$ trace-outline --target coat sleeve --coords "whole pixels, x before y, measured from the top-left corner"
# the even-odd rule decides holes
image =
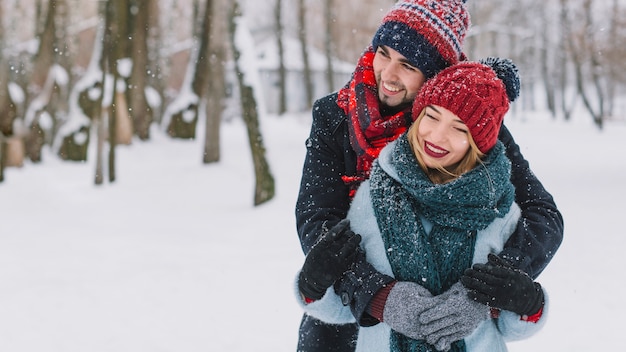
[[[537,322],[530,322],[522,320],[520,316],[515,313],[508,311],[502,311],[497,319],[497,327],[503,337],[507,341],[515,341],[525,339],[535,334],[542,329],[546,322],[549,311],[549,299],[548,294],[545,289],[541,288],[544,290],[544,304],[541,317]]]
[[[298,233],[303,252],[307,254],[321,234],[346,217],[350,205],[349,188],[340,177],[344,175],[354,176],[356,167],[355,155],[349,143],[346,116],[336,103],[337,94],[332,94],[315,102],[312,111],[312,125],[310,135],[306,142],[306,153],[295,213]],[[339,297],[343,305],[348,306],[359,323],[366,325],[377,324],[376,320],[364,312],[374,294],[387,283],[394,279],[379,272],[361,257],[354,270],[346,274],[340,281]]]
[[[506,147],[506,153],[512,164],[512,171],[511,180],[515,188],[515,199],[521,209],[521,217],[514,232],[505,244],[501,255],[534,278],[538,276],[548,264],[561,244],[563,237],[563,219],[551,195],[543,186],[531,170],[528,161],[524,159],[519,147],[504,124],[501,128],[499,138]]]
[[[392,270],[387,258],[384,242],[380,233],[374,211],[371,204],[369,181],[364,181],[356,193],[347,216],[351,223],[352,230],[362,235],[361,248],[365,249],[365,255],[358,256],[354,265],[335,283],[335,291],[340,297],[343,304],[348,305],[359,325],[367,327],[380,323],[377,319],[367,313],[368,305],[379,290],[394,281]]]
[[[345,143],[347,131],[342,111],[335,105],[336,95],[331,95],[315,102],[312,112],[312,125],[310,134],[306,141],[306,152],[295,212],[298,235],[304,254],[308,253],[321,234],[345,218],[349,205],[349,190],[341,178],[346,172],[346,165],[351,161],[346,159],[347,152]]]
[[[296,298],[298,303],[305,313],[319,320],[329,324],[345,324],[354,323],[355,319],[349,307],[344,305],[343,304],[340,297],[334,292],[333,287],[329,287],[323,297],[316,301],[309,303],[305,302],[299,290],[298,285],[299,278],[297,275],[294,287]]]

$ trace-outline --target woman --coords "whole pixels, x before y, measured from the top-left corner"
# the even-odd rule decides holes
[[[510,165],[501,142],[497,138],[503,118],[509,107],[507,89],[516,91],[514,67],[496,60],[493,68],[479,63],[464,62],[445,69],[422,87],[413,105],[413,114],[418,117],[409,130],[382,150],[372,168],[370,178],[359,187],[348,214],[354,233],[360,234],[367,261],[379,271],[396,279],[376,294],[366,311],[383,324],[360,328],[356,350],[389,351],[506,351],[505,340],[527,337],[539,329],[545,320],[545,295],[540,285],[496,256],[514,230],[520,215],[519,207],[514,203],[514,189],[510,181]],[[354,321],[353,315],[329,286],[321,299],[313,301],[307,294],[314,279],[307,274],[314,261],[308,257],[297,281],[305,312],[326,322],[340,324]],[[336,258],[352,258],[360,253],[352,245],[359,240],[350,230],[342,234],[345,246],[336,249]],[[309,254],[314,258],[317,252],[314,247]]]

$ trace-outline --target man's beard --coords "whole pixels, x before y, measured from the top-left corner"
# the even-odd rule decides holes
[[[390,98],[384,95],[383,99],[380,99],[381,104],[380,105],[380,111],[382,116],[386,116],[393,115],[403,110],[412,105],[412,101],[408,101],[404,100],[399,104],[394,106],[390,106],[385,102]]]

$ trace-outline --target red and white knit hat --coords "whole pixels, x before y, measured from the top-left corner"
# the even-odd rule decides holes
[[[466,0],[401,0],[384,17],[381,24],[372,41],[372,45],[375,51],[381,45],[390,47],[406,57],[411,64],[419,69],[428,79],[444,68],[461,61],[464,57],[462,47],[465,36],[470,24],[470,15],[465,6]]]
[[[519,77],[515,65],[509,60],[498,59],[486,62],[493,65],[491,66],[476,62],[462,62],[445,69],[424,84],[417,95],[412,108],[412,116],[417,117],[426,106],[433,105],[444,107],[458,116],[467,126],[476,144],[481,152],[486,153],[495,146],[504,116],[509,108],[510,102],[516,98],[519,92]]]

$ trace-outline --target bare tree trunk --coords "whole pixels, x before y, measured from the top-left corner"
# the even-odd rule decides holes
[[[10,96],[8,83],[9,81],[9,66],[7,57],[4,55],[0,55],[0,139],[1,143],[5,143],[3,136],[7,137],[13,135],[13,123],[17,115],[17,108]],[[4,26],[4,8],[0,5],[0,52],[4,52],[6,40]],[[4,154],[0,154],[0,172],[3,167]],[[6,147],[1,149],[5,151]]]
[[[309,59],[307,39],[306,14],[306,9],[305,0],[298,0],[298,17],[299,27],[298,34],[301,45],[301,52],[303,64],[303,72],[304,86],[306,97],[307,108],[311,109],[313,102],[313,89],[310,64]]]
[[[5,154],[6,149],[6,145],[4,137],[1,132],[0,134],[0,182],[1,184],[4,180],[4,169],[5,169],[4,165],[4,161],[6,158],[6,152]]]
[[[327,77],[328,91],[331,92],[333,91],[335,86],[334,81],[334,70],[332,62],[332,59],[334,55],[332,41],[333,43],[332,34],[332,23],[333,19],[332,14],[333,0],[325,0],[325,23],[326,27],[325,40],[325,51],[327,63],[326,72]]]
[[[200,103],[204,98],[208,84],[210,71],[209,67],[210,61],[209,53],[211,20],[213,8],[213,0],[207,0],[205,6],[200,33],[200,46],[195,64],[194,75],[191,84],[191,89],[198,99],[197,103],[189,106],[187,110],[186,114],[194,114],[190,121],[186,121],[183,117],[184,111],[179,112],[172,116],[167,130],[169,135],[174,138],[191,139],[195,138],[199,107]]]
[[[99,118],[97,118],[94,122],[96,137],[96,153],[95,170],[94,185],[102,185],[104,182],[104,148],[106,136],[106,125],[105,120],[103,114],[104,109],[100,108],[101,113]]]
[[[132,42],[128,38],[127,33],[131,32],[128,19],[131,18],[131,3],[127,0],[113,0],[115,4],[106,15],[110,16],[108,23],[110,34],[109,39],[113,41],[109,44],[110,52],[106,55],[108,67],[112,76],[112,99],[110,108],[108,112],[108,136],[109,143],[108,166],[108,181],[113,183],[116,179],[116,160],[117,130],[118,118],[121,114],[115,101],[117,94],[117,82],[122,79],[118,70],[118,61],[126,56],[129,50],[132,46]]]
[[[593,84],[593,87],[595,87],[598,106],[597,107],[597,112],[594,113],[590,104],[586,103],[588,105],[588,109],[591,108],[590,112],[594,117],[594,121],[599,128],[602,130],[605,116],[605,111],[604,107],[605,103],[605,94],[602,79],[602,73],[603,69],[600,60],[594,41],[593,21],[592,16],[592,0],[584,0],[584,11],[586,26],[585,25],[586,33],[584,37],[589,43],[590,50],[589,51],[591,58],[590,62],[591,66],[590,72]]]
[[[604,111],[603,107],[604,103],[604,98],[602,86],[599,75],[599,62],[593,42],[592,20],[590,12],[591,10],[591,0],[584,0],[582,11],[583,22],[581,25],[584,31],[575,35],[574,40],[570,41],[570,46],[572,54],[572,59],[575,71],[576,79],[576,87],[583,101],[584,106],[591,115],[594,122],[598,128],[602,129],[603,125]],[[587,86],[596,90],[598,107],[595,109],[587,91]],[[585,75],[584,69],[584,65],[587,60],[591,66],[589,74]],[[588,55],[587,59],[584,58]]]
[[[109,150],[108,161],[108,174],[109,182],[114,182],[116,179],[116,161],[117,129],[117,125],[118,123],[117,118],[119,115],[117,104],[115,104],[113,99],[110,108],[108,111]],[[114,72],[112,86],[113,84],[112,91],[113,89],[112,97],[117,97],[117,88],[116,90],[117,83],[120,78],[117,72],[117,65],[113,65]]]
[[[115,99],[117,91],[116,87],[120,75],[118,71],[118,60],[124,56],[129,44],[125,37],[128,31],[127,20],[130,10],[128,0],[109,0],[105,5],[104,13],[105,19],[105,32],[103,38],[103,48],[100,60],[100,67],[102,74],[103,89],[95,108],[95,122],[97,129],[97,156],[95,184],[99,185],[103,183],[104,179],[103,167],[104,153],[103,147],[106,134],[108,130],[109,151],[108,156],[108,181],[113,183],[116,179],[116,127],[118,113]],[[103,103],[107,88],[112,90],[110,106],[107,110],[103,109]],[[112,76],[112,87],[107,86],[107,74]]]
[[[0,55],[0,184],[5,180],[5,168],[11,165],[10,148],[10,138],[15,138],[14,123],[18,115],[17,107],[11,96],[8,85],[10,76],[9,59],[6,55]],[[0,52],[5,54],[6,45],[7,41],[5,29],[5,8],[0,5]],[[21,157],[23,160],[23,151]]]
[[[203,163],[207,164],[216,162],[220,160],[220,127],[225,104],[226,94],[225,70],[226,54],[226,42],[222,40],[213,40],[210,46],[210,79],[208,85],[206,113],[205,140],[203,158]],[[210,21],[212,34],[213,38],[227,38],[227,17],[228,13],[227,8],[227,1],[223,0],[214,1],[213,15]]]
[[[164,10],[167,14],[168,9],[162,9],[160,5],[160,1],[151,1],[150,15],[148,24],[149,28],[147,41],[148,45],[148,63],[147,86],[154,89],[156,101],[148,102],[148,107],[151,111],[152,123],[160,124],[164,110],[164,106],[163,102],[166,95],[167,80],[164,73],[164,64],[165,58],[161,51],[163,46],[165,37],[164,32],[166,29],[161,26],[160,19]]]
[[[550,56],[552,46],[550,42],[549,34],[551,33],[548,29],[552,21],[548,21],[544,12],[541,17],[541,24],[542,28],[541,35],[541,41],[542,43],[540,51],[540,70],[546,95],[546,101],[548,109],[551,113],[552,117],[556,118],[556,112],[555,91],[554,76],[552,73]]]
[[[53,0],[49,1],[43,29],[38,35],[39,43],[38,51],[34,58],[35,62],[33,67],[33,71],[31,77],[31,85],[35,85],[32,89],[38,90],[42,87],[48,76],[49,69],[55,61],[54,59],[55,45],[56,41],[55,36],[57,28],[56,27],[55,19],[57,7],[57,2],[62,2],[64,1]]]
[[[131,74],[129,78],[127,94],[129,102],[129,111],[133,121],[134,133],[142,140],[148,140],[150,137],[150,126],[153,120],[152,111],[148,105],[145,93],[148,75],[147,72],[149,60],[148,57],[148,46],[147,42],[148,36],[150,12],[153,7],[152,0],[135,1],[134,6],[137,6],[137,11],[133,17],[134,21],[131,29],[132,33],[132,49],[130,52],[133,64]]]
[[[279,103],[278,114],[283,115],[287,110],[286,87],[286,73],[284,53],[283,40],[282,8],[282,0],[276,0],[275,11],[275,16],[276,36],[278,53],[279,65],[278,69],[279,79]]]
[[[211,27],[212,23],[214,6],[213,5],[213,0],[207,0],[205,5],[204,14],[202,22],[200,49],[196,64],[195,76],[192,85],[193,92],[195,93],[200,100],[204,97],[210,76],[209,74],[210,56],[210,52],[209,50],[211,42]]]
[[[13,123],[17,115],[17,108],[14,102],[13,102],[9,93],[8,81],[9,75],[9,67],[4,59],[0,56],[0,132],[6,136],[10,136],[14,133],[13,128]]]
[[[57,9],[64,6],[64,0],[50,0],[42,29],[39,35],[39,48],[34,60],[34,64],[29,86],[29,90],[33,92],[38,99],[44,99],[49,101],[50,97],[45,95],[49,93],[44,90],[47,81],[51,79],[51,68],[55,61],[57,27],[55,22]],[[37,162],[41,161],[41,150],[45,142],[44,132],[35,117],[29,126],[25,126],[28,131],[25,140],[26,153],[32,162]],[[36,116],[40,111],[32,111]],[[48,84],[53,84],[49,81]]]
[[[570,24],[567,5],[567,0],[560,0],[560,6],[559,25],[561,32],[558,48],[559,56],[559,88],[561,92],[560,97],[561,109],[564,115],[564,120],[569,120],[575,105],[578,94],[577,93],[573,94],[571,101],[568,101],[568,94],[569,76],[568,72],[569,62],[568,58],[572,55],[570,42],[573,37],[573,35]]]
[[[609,74],[607,78],[607,98],[606,110],[605,112],[607,116],[613,116],[614,112],[617,82],[618,70],[611,62],[607,65]],[[619,37],[618,32],[620,24],[619,13],[620,11],[619,0],[613,0],[610,24],[609,39],[610,43],[619,43]]]
[[[10,98],[8,88],[8,66],[5,61],[4,55],[0,55],[0,183],[4,182],[4,169],[6,157],[6,147],[5,136],[12,134],[12,124],[16,113],[10,114],[11,108],[15,111],[15,107]],[[2,6],[0,6],[0,52],[4,52],[5,35],[4,28],[4,10]]]
[[[237,43],[235,38],[237,30],[242,30],[237,28],[238,17],[241,16],[237,1],[235,1],[230,16],[229,14],[230,24],[229,30],[232,48],[235,61],[235,70],[239,85],[243,118],[248,131],[248,137],[251,149],[256,179],[254,197],[254,205],[257,206],[270,200],[274,197],[275,189],[274,180],[265,156],[265,149],[259,125],[259,121],[256,101],[253,88],[247,84],[239,62],[241,54],[239,50],[247,48],[237,48]]]
[[[104,145],[106,137],[106,126],[103,111],[103,103],[106,92],[106,79],[108,68],[110,61],[109,57],[114,53],[113,40],[113,19],[114,17],[113,2],[117,0],[110,0],[101,4],[104,17],[104,34],[102,40],[102,52],[99,62],[99,66],[102,76],[101,80],[102,86],[101,93],[94,105],[93,123],[96,130],[96,165],[94,181],[95,185],[102,185],[104,182]],[[109,113],[109,119],[113,119],[113,115]]]

